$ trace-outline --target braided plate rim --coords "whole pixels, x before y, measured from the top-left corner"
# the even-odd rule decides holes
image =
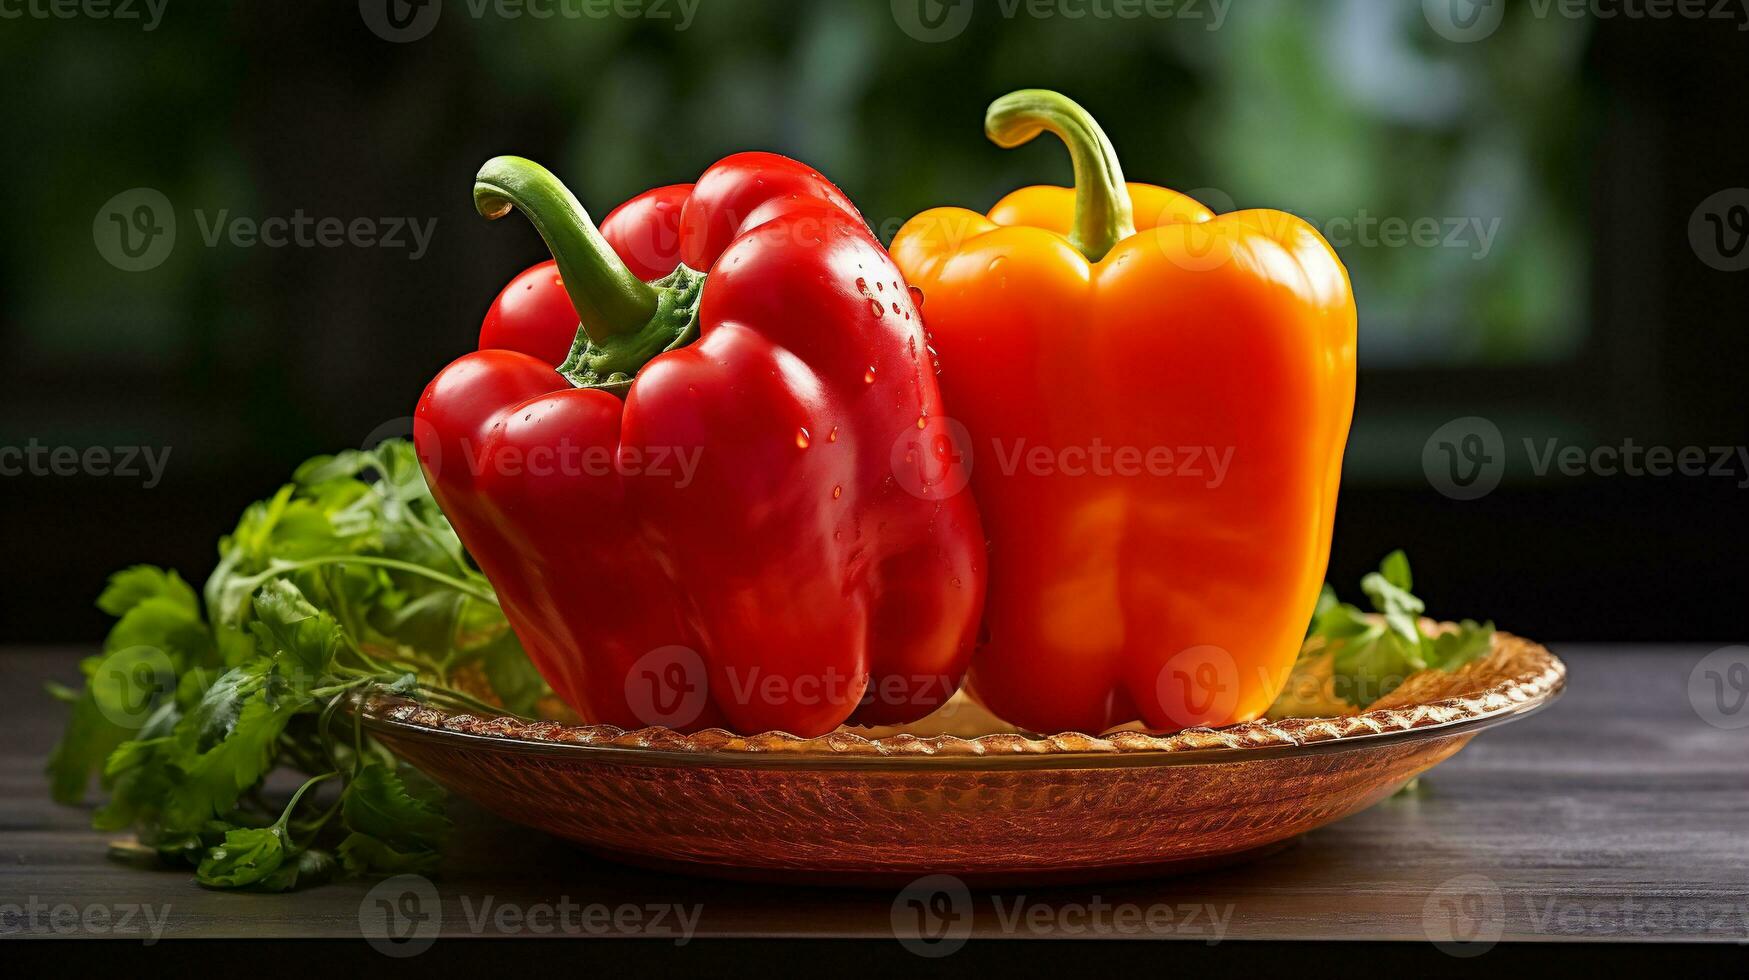
[[[1526,715],[1550,703],[1565,686],[1566,666],[1542,645],[1511,634],[1497,632],[1492,653],[1453,672],[1421,671],[1363,712],[1342,717],[1259,720],[1222,729],[1194,728],[1166,735],[1126,730],[1097,736],[1072,731],[1049,736],[993,734],[976,737],[893,735],[873,739],[842,730],[808,740],[777,731],[746,737],[715,728],[686,735],[661,726],[629,730],[610,725],[570,725],[557,722],[453,713],[399,697],[373,696],[360,706],[366,728],[389,735],[449,742],[482,740],[498,750],[612,756],[614,761],[698,765],[830,767],[863,763],[986,766],[1005,763],[1028,765],[1187,764],[1246,761],[1286,753],[1339,750],[1376,744],[1379,740],[1457,735]]]

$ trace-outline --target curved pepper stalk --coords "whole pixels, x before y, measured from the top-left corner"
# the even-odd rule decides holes
[[[616,254],[572,193],[548,169],[521,157],[503,156],[487,161],[475,179],[474,198],[477,211],[491,221],[519,209],[530,219],[554,256],[563,286],[580,318],[569,356],[559,367],[559,373],[578,387],[598,387],[623,394],[637,370],[659,353],[684,346],[697,338],[698,305],[703,293],[704,275],[683,265],[651,284],[640,280]]]

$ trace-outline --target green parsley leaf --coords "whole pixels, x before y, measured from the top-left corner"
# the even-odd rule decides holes
[[[286,842],[284,829],[277,824],[269,827],[234,829],[226,833],[222,844],[210,850],[197,867],[197,882],[212,887],[240,887],[255,884],[278,870],[286,855]]]
[[[97,772],[108,798],[93,814],[94,825],[107,831],[133,830],[139,843],[123,853],[155,852],[165,861],[197,865],[197,879],[211,887],[280,891],[313,885],[334,876],[435,867],[448,827],[438,792],[360,731],[346,732],[345,702],[366,690],[427,696],[528,714],[550,691],[529,663],[483,575],[474,567],[426,485],[412,446],[402,440],[309,460],[272,496],[245,508],[234,530],[219,541],[218,563],[199,593],[174,572],[143,564],[115,573],[97,602],[116,619],[101,654],[85,660],[83,688],[50,686],[50,694],[70,704],[70,722],[47,767],[56,800],[78,802]],[[341,781],[340,793],[321,813],[292,820],[305,790],[330,777]],[[305,776],[304,787],[281,810],[266,801],[269,775],[287,771]],[[458,673],[472,686],[455,690]]]
[[[350,778],[342,797],[342,820],[347,828],[409,852],[438,850],[450,830],[450,822],[431,801],[414,796],[400,776],[388,766],[378,763],[368,763]]]
[[[1413,674],[1426,669],[1453,671],[1493,650],[1494,624],[1466,620],[1455,629],[1429,635],[1421,629],[1424,602],[1412,593],[1413,577],[1406,555],[1399,549],[1384,557],[1378,571],[1365,576],[1360,584],[1372,607],[1371,613],[1338,601],[1328,584],[1320,597],[1307,634],[1308,645],[1287,688],[1269,714],[1275,718],[1297,713],[1326,713],[1332,703],[1358,710],[1385,696]]]
[[[149,599],[165,599],[192,618],[200,616],[195,591],[174,572],[147,565],[137,565],[112,575],[106,587],[97,600],[100,609],[112,616],[122,617],[136,606]]]
[[[401,851],[378,839],[362,833],[352,833],[341,842],[338,851],[343,865],[348,872],[357,875],[381,874],[424,873],[434,871],[440,861],[440,855],[430,850]]]

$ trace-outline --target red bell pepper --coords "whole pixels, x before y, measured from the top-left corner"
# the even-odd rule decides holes
[[[500,597],[505,613],[542,675],[587,722],[820,735],[845,722],[883,724],[920,718],[954,693],[972,650],[985,584],[983,535],[971,495],[940,492],[964,484],[956,459],[914,445],[941,408],[922,321],[898,271],[847,198],[816,171],[779,155],[746,152],[719,161],[694,184],[657,188],[616,209],[600,230],[551,173],[526,160],[501,156],[484,166],[474,188],[478,210],[491,219],[518,208],[533,221],[555,258],[513,280],[486,318],[479,349],[450,364],[429,384],[417,408],[416,446],[435,496]]]

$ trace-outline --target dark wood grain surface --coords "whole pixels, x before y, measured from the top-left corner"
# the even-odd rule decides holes
[[[1474,940],[1449,949],[1461,955],[1486,949],[1490,940],[1749,941],[1749,727],[1723,727],[1749,718],[1691,702],[1689,676],[1709,648],[1555,646],[1572,672],[1566,697],[1537,716],[1486,733],[1408,792],[1246,865],[1167,880],[970,893],[968,901],[945,906],[943,949],[962,936],[1172,937],[1205,944],[1248,939]],[[88,830],[88,810],[56,806],[48,798],[41,770],[64,711],[41,692],[45,679],[74,680],[79,650],[0,650],[0,917],[5,936],[320,937],[356,940],[399,909],[408,951],[424,936],[592,935],[894,938],[894,919],[912,915],[908,894],[750,885],[650,873],[602,861],[457,802],[458,834],[450,861],[425,897],[369,882],[340,883],[285,896],[220,893],[199,888],[186,870],[138,870],[105,859],[107,836]]]

